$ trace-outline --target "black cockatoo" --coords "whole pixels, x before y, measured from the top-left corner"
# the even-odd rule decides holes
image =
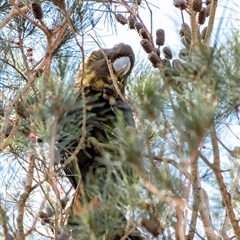
[[[114,108],[110,105],[108,100],[102,96],[106,85],[111,86],[113,82],[112,81],[107,63],[102,52],[103,50],[111,61],[115,77],[120,84],[122,93],[124,94],[126,80],[133,68],[135,58],[132,48],[128,45],[121,43],[110,49],[94,50],[85,60],[77,74],[75,80],[75,91],[78,95],[84,85],[84,90],[86,99],[87,111],[86,128],[87,132],[86,140],[91,136],[101,143],[108,143],[107,133],[113,130],[117,121],[116,110],[121,112],[127,126],[134,126],[134,122],[132,113],[130,107],[120,99],[117,97]],[[72,108],[63,115],[60,125],[59,136],[59,147],[63,162],[74,152],[80,140],[82,133],[82,121],[83,107],[81,93],[76,102]],[[77,155],[77,164],[81,174],[79,172],[76,168],[76,163],[71,163],[64,169],[73,187],[76,188],[80,179],[84,181],[90,169],[93,169],[99,165],[99,158],[101,155],[93,146],[79,151]]]
[[[115,106],[110,105],[109,100],[104,97],[104,93],[109,93],[107,86],[113,85],[107,62],[102,52],[103,50],[111,61],[113,71],[116,79],[120,84],[122,94],[124,95],[125,86],[127,78],[131,72],[135,62],[134,54],[132,48],[128,45],[121,43],[110,49],[105,49],[94,51],[86,58],[76,76],[75,83],[75,89],[76,95],[84,89],[87,109],[86,124],[86,141],[90,138],[94,138],[100,143],[109,144],[108,133],[112,131],[116,126],[117,120],[117,115],[122,115],[122,119],[126,126],[135,127],[131,108],[119,98],[115,94]],[[93,182],[88,178],[100,178],[95,180],[101,185],[106,179],[105,171],[106,167],[101,160],[102,155],[101,150],[97,149],[91,144],[78,152],[76,161],[73,161],[64,168],[64,170],[73,187],[78,190],[80,180],[85,192]],[[62,156],[63,163],[74,151],[78,145],[82,135],[83,109],[84,108],[81,93],[73,106],[64,114],[60,122],[59,132],[58,147]],[[73,229],[80,230],[77,226],[74,212],[69,218],[68,225]],[[123,233],[115,235],[113,239],[120,239]],[[88,197],[86,192],[84,197],[87,197],[87,201],[92,201],[91,196]],[[135,236],[128,239],[142,239]],[[124,220],[124,215],[120,214],[120,218]]]

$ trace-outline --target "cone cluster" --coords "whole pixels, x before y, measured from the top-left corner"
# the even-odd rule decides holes
[[[142,40],[141,39],[140,43],[143,49],[148,55],[148,60],[152,63],[153,67],[157,67],[161,66],[167,75],[176,77],[183,73],[185,68],[183,66],[185,61],[189,61],[189,55],[192,37],[191,35],[192,31],[189,25],[183,21],[179,33],[184,47],[180,50],[178,55],[179,59],[173,59],[173,54],[171,50],[168,46],[164,46],[165,44],[165,32],[162,28],[157,29],[155,35],[155,40],[143,23],[139,21],[137,15],[131,14],[126,17],[119,13],[114,16],[118,22],[123,25],[127,24],[129,28],[136,30]],[[196,18],[196,22],[200,25],[204,24],[206,19],[209,15],[212,1],[194,0],[192,2],[192,9],[195,13]],[[174,6],[182,11],[185,10],[189,13],[189,1],[185,0],[174,0],[173,2]],[[202,32],[199,26],[199,40],[203,40],[205,37],[207,28],[202,29]]]
[[[212,0],[204,0],[206,1],[200,0],[192,0],[192,9],[196,14],[196,23],[200,25],[201,25],[205,24],[206,20],[206,18],[210,16],[210,12],[212,4]],[[188,14],[189,12],[189,1],[181,0],[174,0],[173,3],[174,6],[182,11],[182,10],[186,10]],[[189,35],[188,33],[188,28],[185,34],[183,29],[181,29],[180,32],[180,34],[182,38],[182,42],[186,47],[190,46],[191,40],[191,31]],[[205,3],[205,7],[204,5]]]

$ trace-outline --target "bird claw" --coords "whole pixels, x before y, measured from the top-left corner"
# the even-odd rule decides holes
[[[103,93],[103,95],[105,99],[110,99],[108,98],[112,97],[116,99],[118,97],[118,93],[114,85],[115,84],[108,85],[110,84],[104,84]],[[119,90],[120,89],[122,89],[122,84],[121,82],[117,82]]]
[[[118,96],[118,93],[114,85],[115,84],[108,85],[110,84],[105,84],[103,90],[103,98],[107,100],[109,100],[109,104],[110,106],[114,106],[115,104],[115,100]],[[123,88],[122,87],[122,83],[121,82],[117,82],[119,89]]]

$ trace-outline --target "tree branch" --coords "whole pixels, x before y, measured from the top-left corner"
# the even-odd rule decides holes
[[[238,224],[238,220],[237,220],[234,212],[233,209],[232,201],[230,193],[227,190],[227,188],[223,180],[223,177],[221,173],[220,164],[220,156],[219,151],[218,140],[215,128],[215,126],[214,124],[211,128],[211,139],[213,147],[214,161],[212,169],[215,175],[225,206],[226,211],[229,218],[235,234],[237,238],[240,238],[240,229]]]
[[[217,8],[218,0],[212,0],[211,6],[209,19],[206,33],[204,40],[205,44],[208,45],[210,44],[210,39],[213,28],[214,23],[215,19],[216,10]]]
[[[33,178],[33,174],[35,162],[35,159],[33,145],[31,150],[32,150],[31,154],[29,158],[29,165],[25,184],[24,191],[21,195],[19,200],[18,201],[18,210],[17,223],[17,227],[18,233],[17,240],[24,240],[25,238],[23,223],[24,213],[26,202],[31,192],[31,187]]]

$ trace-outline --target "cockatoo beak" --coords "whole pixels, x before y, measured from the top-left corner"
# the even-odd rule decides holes
[[[118,74],[117,75],[123,76],[128,73],[129,70],[131,66],[131,62],[129,57],[121,57],[119,58],[118,58],[114,61],[113,66],[114,71]]]

